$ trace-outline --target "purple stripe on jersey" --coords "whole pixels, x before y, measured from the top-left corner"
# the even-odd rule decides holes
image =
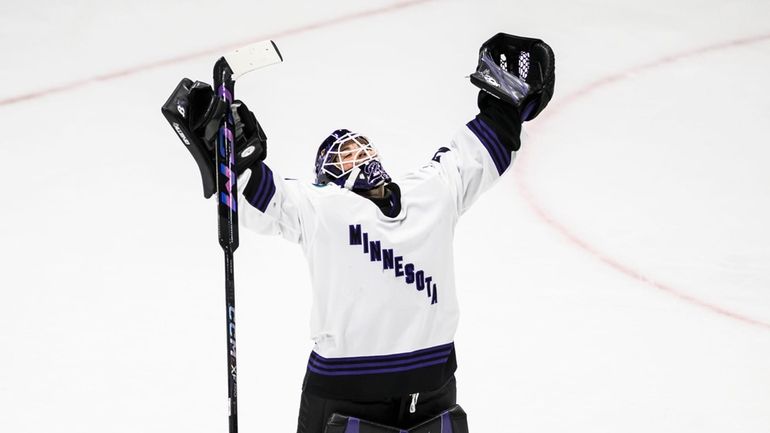
[[[453,433],[453,431],[450,417],[448,412],[446,411],[441,414],[441,428],[440,433]]]
[[[348,420],[344,433],[359,433],[360,429],[359,425],[360,423],[359,419],[354,417],[349,417]]]
[[[258,204],[257,208],[264,213],[270,200],[274,195],[276,189],[273,178],[273,173],[267,166],[263,166],[267,175],[262,177],[266,177],[266,182],[267,188],[261,199],[258,200]]]
[[[499,163],[499,167],[504,167],[505,163],[504,152],[502,152],[499,143],[496,139],[493,132],[491,136],[488,130],[482,127],[483,123],[478,119],[473,119],[468,125],[483,144],[493,158]]]
[[[406,359],[410,357],[422,355],[433,352],[443,351],[454,347],[454,343],[449,343],[447,344],[441,345],[409,352],[386,355],[352,357],[336,358],[326,358],[313,351],[310,355],[328,363],[334,363],[336,362],[345,363],[357,361],[382,361],[398,359]]]
[[[499,140],[496,133],[481,119],[475,119],[475,123],[479,131],[486,137],[497,152],[498,156],[500,157],[501,167],[503,172],[507,169],[511,161],[511,154]]]
[[[260,200],[262,192],[265,190],[266,181],[265,170],[267,168],[264,164],[260,163],[260,165],[254,168],[254,175],[259,175],[259,186],[257,190],[253,196],[249,198],[249,202],[255,207],[259,208],[258,204]]]
[[[258,209],[262,211],[262,212],[266,212],[267,208],[267,206],[274,195],[276,191],[276,189],[275,185],[271,182],[270,183],[263,199],[263,203],[261,204],[260,205]]]
[[[358,375],[403,372],[418,369],[424,367],[446,363],[449,358],[443,358],[437,360],[424,362],[412,365],[411,366],[386,368],[370,370],[345,370],[330,372],[323,371],[311,365],[308,365],[308,369],[313,372],[320,375],[329,376]]]
[[[408,359],[372,362],[360,363],[334,364],[329,364],[319,360],[315,359],[311,356],[309,363],[310,364],[320,369],[329,370],[356,369],[361,369],[379,367],[389,367],[412,364],[422,361],[430,360],[438,358],[446,358],[451,354],[451,349],[437,353],[429,354]]]
[[[227,102],[232,102],[233,97],[229,90],[226,88],[224,84],[221,84],[218,90],[218,96],[223,97],[224,97]]]
[[[492,129],[489,125],[487,125],[482,119],[477,119],[477,122],[482,131],[487,133],[487,134],[492,140],[496,144],[496,148],[500,151],[500,153],[503,157],[502,162],[504,163],[504,167],[507,168],[510,164],[511,158],[511,154],[499,140],[496,133]]]
[[[499,158],[500,166],[503,172],[507,169],[510,164],[511,160],[510,152],[501,144],[496,134],[486,123],[479,119],[475,119],[475,125],[478,132],[488,140],[488,149],[495,151]]]
[[[270,201],[274,196],[276,189],[274,182],[273,173],[264,163],[260,162],[257,166],[252,169],[252,178],[250,179],[244,192],[250,204],[259,210],[265,212]],[[252,193],[256,186],[256,191]]]
[[[475,119],[467,124],[468,128],[473,132],[482,144],[485,147],[492,158],[494,163],[497,170],[500,175],[504,172],[503,163],[499,151],[495,146],[493,142],[484,134],[478,125]]]

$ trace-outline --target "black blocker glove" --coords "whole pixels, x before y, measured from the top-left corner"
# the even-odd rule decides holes
[[[479,118],[493,128],[505,146],[512,151],[518,150],[520,146],[521,123],[533,119],[547,106],[554,92],[555,72],[554,54],[550,46],[539,39],[521,37],[499,32],[483,44],[480,49],[477,69],[470,77],[472,83],[481,89],[478,96]]]
[[[190,152],[198,165],[202,179],[204,196],[209,199],[216,191],[216,152],[217,136],[221,122],[226,113],[226,106],[216,95],[210,84],[183,78],[160,110]],[[254,115],[241,100],[236,100],[230,105],[234,123],[235,162],[237,175],[266,157],[267,140],[264,131]]]

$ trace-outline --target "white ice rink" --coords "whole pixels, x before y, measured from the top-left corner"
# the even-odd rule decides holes
[[[256,39],[274,38],[286,62],[242,78],[235,94],[250,105],[269,135],[269,163],[283,175],[311,180],[314,149],[331,130],[344,127],[367,133],[383,152],[385,165],[395,176],[422,164],[476,113],[474,88],[468,81],[480,43],[498,31],[543,38],[558,56],[556,96],[542,116],[525,126],[528,137],[510,172],[465,215],[456,232],[456,272],[463,314],[458,335],[458,400],[468,412],[471,432],[770,433],[770,3],[766,1],[387,1],[285,2],[5,0],[0,5],[0,180],[7,197],[0,211],[0,433],[97,433],[226,432],[227,421],[223,259],[217,240],[215,202],[204,200],[196,165],[161,115],[160,107],[182,76],[209,81],[217,53]],[[236,256],[240,427],[242,432],[294,432],[302,378],[312,344],[308,337],[309,277],[299,246],[244,231]]]

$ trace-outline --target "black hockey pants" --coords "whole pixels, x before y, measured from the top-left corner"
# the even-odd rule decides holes
[[[403,429],[409,428],[434,417],[456,404],[456,383],[454,376],[438,390],[420,393],[416,396],[409,395],[377,401],[366,402],[326,399],[303,391],[301,397],[297,433],[323,433],[327,422],[333,413],[337,413]]]

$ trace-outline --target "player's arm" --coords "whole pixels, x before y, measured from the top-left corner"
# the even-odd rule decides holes
[[[303,243],[307,241],[308,227],[313,223],[303,216],[310,213],[310,201],[306,194],[306,190],[295,180],[283,179],[261,160],[246,169],[238,179],[241,208],[240,221],[243,226],[262,234],[280,235],[294,242]]]
[[[463,212],[508,169],[521,145],[522,122],[534,119],[545,107],[551,99],[555,81],[553,52],[549,46],[539,39],[525,38],[500,33],[487,41],[481,46],[477,71],[471,75],[471,82],[481,88],[477,100],[479,114],[472,120],[455,136],[448,147],[440,149],[434,157],[434,161],[438,162],[456,196],[459,214]]]

